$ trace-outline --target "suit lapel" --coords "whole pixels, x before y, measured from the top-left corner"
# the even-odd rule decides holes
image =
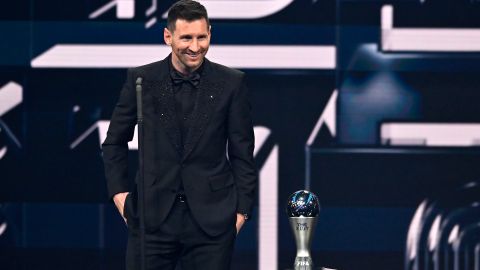
[[[205,58],[204,68],[198,89],[198,92],[194,108],[184,143],[183,154],[183,160],[185,160],[192,151],[198,142],[211,118],[220,93],[223,86],[223,82],[218,82],[218,78],[214,83],[213,79],[212,64]]]
[[[154,98],[153,101],[155,112],[161,124],[164,128],[170,140],[174,147],[180,155],[182,150],[180,129],[178,125],[175,107],[175,100],[172,83],[169,74],[169,70],[168,61],[170,61],[170,57],[168,57],[160,62],[159,68],[154,70],[154,72],[145,78],[145,85],[151,93]]]

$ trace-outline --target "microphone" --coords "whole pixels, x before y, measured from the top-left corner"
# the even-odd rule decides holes
[[[138,77],[136,80],[136,91],[137,109],[137,117],[139,122],[143,121],[143,117],[142,102],[142,85],[143,79],[142,77]]]
[[[146,270],[146,262],[145,225],[145,198],[144,181],[144,173],[143,138],[144,129],[143,120],[142,97],[142,87],[143,77],[137,77],[136,82],[136,90],[137,112],[138,136],[138,153],[139,171],[138,192],[139,198],[139,202],[140,228],[140,270]]]

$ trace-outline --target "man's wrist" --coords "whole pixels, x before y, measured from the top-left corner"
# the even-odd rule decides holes
[[[120,198],[124,199],[123,198],[127,196],[129,192],[119,192],[121,193],[116,193],[113,197],[112,199],[115,201],[116,199]]]

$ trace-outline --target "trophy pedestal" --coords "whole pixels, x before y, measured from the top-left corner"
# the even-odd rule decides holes
[[[316,195],[306,190],[301,190],[294,193],[289,197],[287,205],[287,213],[295,240],[297,249],[296,255],[292,270],[329,270],[327,269],[315,267],[310,252],[311,242],[317,221],[320,207]]]

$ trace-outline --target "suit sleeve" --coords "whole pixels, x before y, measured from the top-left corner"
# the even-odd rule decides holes
[[[114,109],[108,130],[106,138],[102,145],[104,166],[109,198],[111,198],[117,193],[129,191],[128,168],[128,142],[132,140],[136,123],[136,97],[135,90],[133,86],[133,72],[129,69],[127,73],[127,79],[122,89],[117,103]]]
[[[240,86],[235,91],[230,105],[228,119],[228,155],[232,168],[237,187],[238,193],[237,212],[251,215],[252,210],[255,197],[255,190],[258,182],[258,178],[253,156],[254,146],[254,134],[251,113],[251,108],[248,97],[248,89],[245,82],[245,75],[242,74]]]

